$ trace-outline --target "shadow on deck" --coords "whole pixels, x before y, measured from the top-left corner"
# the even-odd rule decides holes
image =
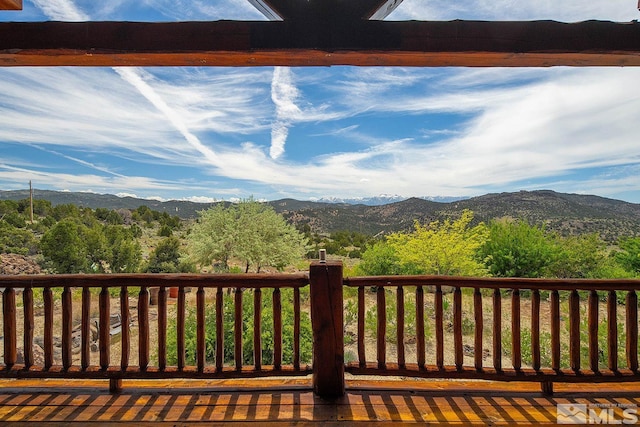
[[[70,425],[99,424],[124,426],[148,423],[152,425],[221,425],[225,424],[300,425],[370,424],[383,425],[397,423],[451,425],[552,425],[556,423],[557,404],[585,404],[598,408],[614,408],[613,416],[622,420],[622,408],[640,406],[640,389],[637,384],[604,384],[559,385],[553,397],[542,396],[537,384],[495,383],[460,381],[389,381],[347,380],[347,394],[342,398],[330,401],[313,396],[310,379],[269,379],[265,380],[225,380],[208,382],[180,380],[164,381],[130,381],[120,394],[110,394],[104,381],[80,381],[72,383],[60,380],[16,380],[4,382],[0,390],[0,422],[15,425]]]

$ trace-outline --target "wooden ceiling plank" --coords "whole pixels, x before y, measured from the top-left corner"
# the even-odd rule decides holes
[[[23,1],[21,0],[0,0],[0,10],[22,10],[23,8]]]
[[[550,21],[510,22],[461,21],[433,22],[419,22],[358,21],[345,31],[328,35],[295,23],[258,21],[218,21],[208,22],[146,23],[124,22],[62,22],[0,23],[0,66],[271,66],[275,65],[308,66],[352,65],[357,66],[507,66],[511,67],[584,66],[640,66],[640,24],[597,21],[569,24]]]

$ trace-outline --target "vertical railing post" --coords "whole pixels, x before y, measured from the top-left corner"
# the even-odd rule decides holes
[[[11,288],[5,288],[3,291],[3,313],[4,335],[4,362],[7,367],[10,368],[17,362],[17,353],[16,316],[16,306],[15,289]]]
[[[345,394],[344,361],[343,306],[343,267],[341,262],[328,261],[323,263],[318,261],[310,264],[310,288],[311,316],[313,335],[313,380],[314,392],[321,397],[339,397]]]

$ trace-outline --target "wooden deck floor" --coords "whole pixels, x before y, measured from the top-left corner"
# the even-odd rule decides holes
[[[390,381],[350,380],[347,384],[346,397],[333,401],[326,401],[313,396],[309,379],[232,380],[209,382],[177,381],[130,381],[124,383],[124,389],[120,394],[110,395],[107,382],[89,381],[67,383],[63,381],[3,380],[0,384],[0,423],[15,425],[113,425],[122,426],[143,424],[180,426],[199,425],[347,425],[386,425],[400,423],[427,425],[552,425],[556,423],[556,404],[586,404],[608,407],[624,405],[640,406],[640,384],[605,385],[599,384],[557,385],[554,397],[543,397],[537,384],[518,384],[414,380]]]

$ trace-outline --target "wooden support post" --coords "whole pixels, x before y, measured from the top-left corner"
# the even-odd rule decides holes
[[[122,390],[122,379],[118,378],[111,378],[110,381],[109,388],[109,392],[113,394],[116,393],[120,393]]]
[[[139,363],[140,370],[144,372],[147,368],[149,363],[149,346],[150,342],[149,327],[149,300],[150,298],[148,289],[146,286],[142,286],[139,293],[138,300],[138,307],[139,341],[138,345]]]
[[[474,364],[475,368],[478,372],[482,372],[483,358],[483,321],[482,298],[481,290],[477,287],[474,292],[474,308],[475,328],[474,351]]]
[[[215,360],[216,368],[216,372],[222,372],[223,368],[224,360],[224,323],[223,321],[224,317],[223,308],[224,310],[223,301],[223,288],[218,288],[216,292],[216,355]]]
[[[261,329],[261,308],[262,306],[261,289],[254,289],[254,332],[253,336],[254,352],[254,362],[255,370],[260,371],[262,368],[262,352]]]
[[[365,335],[365,288],[361,286],[358,289],[358,322],[358,335],[357,333],[358,341],[358,358],[360,367],[366,367]]]
[[[176,314],[177,318],[177,360],[178,370],[182,371],[186,364],[185,333],[186,311],[185,307],[186,303],[185,287],[181,287],[178,289],[177,312]]]
[[[125,372],[129,364],[129,360],[131,340],[129,327],[130,323],[129,301],[128,288],[127,286],[122,286],[120,292],[121,325],[122,325],[121,334],[121,370]]]
[[[533,289],[531,297],[531,334],[532,368],[537,371],[541,369],[540,330],[540,293],[538,289]]]
[[[588,327],[589,349],[589,359],[590,369],[595,372],[599,371],[599,354],[598,337],[599,315],[599,299],[597,291],[591,289],[588,299]]]
[[[16,311],[16,307],[15,290],[12,288],[5,288],[3,292],[3,316],[4,348],[4,362],[7,367],[10,368],[16,363],[17,358]]]
[[[91,334],[91,327],[90,323],[91,313],[91,295],[89,287],[84,287],[82,293],[82,306],[81,311],[82,315],[81,322],[81,368],[85,371],[90,365],[90,356]]]
[[[439,370],[444,370],[444,325],[443,302],[443,294],[441,286],[438,285],[434,296],[436,340],[436,364]]]
[[[281,292],[279,288],[273,289],[272,297],[273,317],[274,321],[273,325],[274,329],[274,345],[273,364],[275,370],[280,370],[282,367],[282,313]]]
[[[397,356],[398,366],[401,368],[405,368],[404,328],[404,290],[402,286],[397,286],[396,304],[397,308],[396,310],[397,314],[396,319],[397,329],[396,327],[397,345]]]
[[[167,310],[168,304],[167,300],[168,294],[166,286],[161,286],[158,295],[157,321],[158,333],[157,337],[158,349],[158,367],[160,371],[165,371],[167,364],[167,344],[166,340],[167,334],[166,330],[167,328]]]
[[[311,314],[313,334],[313,383],[314,391],[318,396],[330,398],[343,396],[345,392],[344,363],[343,304],[343,267],[341,262],[330,262],[313,262],[310,266],[310,284]]]
[[[462,296],[460,287],[456,287],[454,291],[454,305],[453,309],[454,317],[454,352],[456,370],[461,371],[463,366],[463,348],[462,325]]]
[[[243,317],[243,290],[239,287],[235,289],[234,304],[234,358],[236,371],[241,372],[243,363],[242,333]]]
[[[521,369],[522,356],[521,347],[521,315],[520,292],[517,288],[512,291],[512,317],[511,321],[512,333],[512,362],[513,368],[517,371]]]
[[[103,371],[107,370],[110,364],[110,300],[109,287],[103,287],[99,296],[99,342],[98,344],[100,356],[100,366]]]
[[[608,332],[607,336],[608,344],[608,366],[611,371],[618,371],[618,348],[617,309],[617,296],[616,291],[613,290],[608,292],[607,307],[607,326]]]
[[[626,298],[626,342],[627,364],[630,369],[635,372],[638,370],[638,311],[637,296],[635,291],[629,291]]]
[[[569,337],[570,367],[575,372],[580,371],[580,303],[578,291],[574,289],[571,292],[569,299]]]
[[[72,361],[72,297],[71,288],[67,286],[64,289],[62,295],[62,306],[63,310],[62,317],[62,357],[63,369],[66,371],[71,367]]]
[[[550,297],[550,313],[551,335],[552,359],[552,369],[557,371],[560,370],[560,306],[559,293],[557,290],[553,290]]]
[[[300,340],[301,320],[300,297],[300,289],[296,287],[294,290],[294,297],[293,295],[294,303],[294,340],[293,361],[293,365],[295,370],[300,370]]]
[[[418,366],[420,370],[425,370],[426,356],[425,334],[424,313],[424,291],[421,285],[416,288],[416,337],[417,335],[416,346]]]
[[[206,359],[205,349],[206,337],[205,312],[205,289],[200,285],[197,292],[197,323],[197,369],[199,373],[203,373]]]
[[[33,292],[32,288],[25,288],[23,292],[24,320],[24,334],[23,338],[24,348],[24,360],[25,368],[29,368],[33,365],[34,359],[33,347],[34,329],[35,324],[34,319],[34,309]]]
[[[500,289],[495,288],[493,295],[493,364],[497,372],[502,371],[502,342],[501,338],[502,330],[502,326],[501,322],[502,318],[502,310]]]
[[[386,298],[384,286],[379,286],[376,291],[377,311],[377,332],[376,336],[377,342],[377,353],[378,369],[386,369],[386,326],[387,322],[386,317]]]
[[[54,309],[53,300],[53,294],[51,288],[48,287],[43,290],[44,315],[45,319],[44,324],[44,354],[45,352],[44,361],[44,368],[47,370],[52,367],[54,359],[53,354],[53,313]],[[7,339],[5,337],[5,344]]]

